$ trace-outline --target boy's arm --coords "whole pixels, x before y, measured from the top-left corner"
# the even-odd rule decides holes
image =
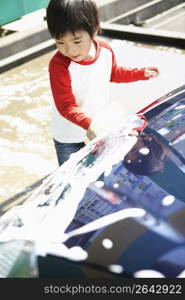
[[[147,80],[153,77],[155,76],[150,76],[149,72],[148,74],[147,72],[148,68],[140,68],[142,69],[136,68],[128,68],[117,66],[116,60],[113,50],[112,53],[112,70],[111,77],[110,81],[113,82],[120,83],[127,82],[131,82],[141,80]],[[157,68],[153,67],[150,68],[154,68],[154,72],[156,68],[157,73],[158,72]]]
[[[81,127],[86,130],[88,129],[90,124],[92,120],[83,112],[80,109],[76,102],[75,96],[73,95],[71,85],[70,78],[68,72],[68,70],[63,67],[60,66],[60,72],[56,67],[53,71],[50,67],[50,83],[53,96],[56,107],[60,114],[71,122]]]

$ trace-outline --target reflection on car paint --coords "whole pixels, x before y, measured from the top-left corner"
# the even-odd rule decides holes
[[[153,276],[151,272],[166,277],[175,277],[182,276],[185,266],[183,258],[185,254],[184,246],[185,238],[184,223],[185,207],[184,164],[185,166],[183,130],[185,120],[184,115],[184,101],[185,93],[183,89],[176,98],[174,91],[170,96],[169,104],[167,100],[145,114],[148,120],[148,125],[144,133],[153,135],[167,148],[168,158],[165,162],[162,171],[146,176],[137,175],[127,169],[123,163],[123,158],[134,146],[138,138],[129,136],[130,131],[133,127],[133,119],[125,120],[124,126],[118,130],[93,141],[77,153],[73,154],[69,160],[58,170],[48,178],[33,196],[22,206],[14,208],[0,218],[0,236],[1,246],[12,241],[26,240],[34,242],[35,251],[38,256],[45,258],[47,263],[47,253],[58,257],[58,263],[62,263],[62,257],[71,261],[83,261],[86,265],[76,267],[82,276],[86,277],[95,273],[92,268],[96,266],[105,271],[123,276],[129,275],[139,277],[140,271],[150,270],[149,276]],[[141,155],[146,156],[150,153],[142,148]],[[65,277],[67,270],[60,275]],[[42,278],[42,269],[39,274]],[[91,266],[91,271],[87,266]]]

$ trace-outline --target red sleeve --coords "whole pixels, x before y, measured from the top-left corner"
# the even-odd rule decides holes
[[[111,49],[112,55],[112,70],[111,77],[110,81],[113,82],[119,83],[136,81],[141,80],[147,80],[150,78],[145,76],[144,74],[145,68],[140,69],[136,68],[132,69],[130,68],[126,68],[118,66],[117,67],[116,59],[113,51]]]
[[[50,83],[53,96],[56,107],[60,114],[67,119],[73,123],[81,127],[86,130],[87,130],[92,120],[83,112],[80,109],[76,103],[76,101],[75,97],[72,92],[70,76],[68,70],[68,68],[63,64],[58,64],[54,62],[53,63],[52,59],[49,65]]]

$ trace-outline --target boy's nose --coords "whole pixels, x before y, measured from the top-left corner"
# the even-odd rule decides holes
[[[75,47],[67,47],[66,50],[66,54],[70,56],[74,56],[75,54]]]

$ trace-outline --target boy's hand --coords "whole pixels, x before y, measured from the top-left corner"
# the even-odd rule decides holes
[[[154,78],[158,76],[159,74],[159,69],[156,67],[151,67],[153,66],[149,67],[145,68],[145,69],[144,73],[145,77],[152,78]]]
[[[94,128],[93,127],[92,121],[86,133],[87,138],[90,140],[94,139],[97,135]]]
[[[139,135],[138,131],[136,130],[132,130],[132,132],[128,135],[130,136],[134,136],[138,137]]]

